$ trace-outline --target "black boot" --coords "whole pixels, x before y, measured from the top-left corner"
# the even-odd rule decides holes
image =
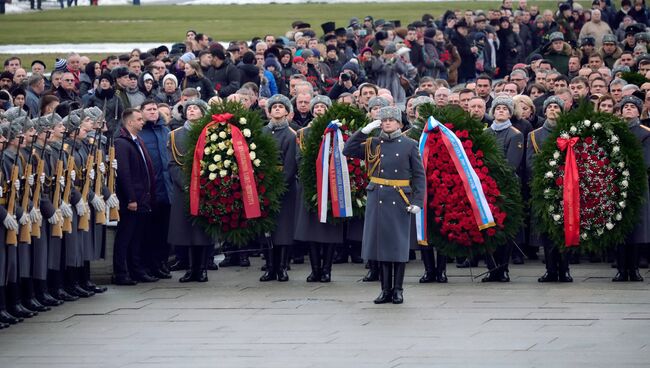
[[[343,245],[338,245],[336,248],[335,255],[333,261],[334,264],[339,264],[346,263],[348,262],[349,250],[349,245],[347,244],[341,244]]]
[[[559,254],[560,261],[559,266],[560,271],[558,277],[558,282],[569,282],[567,283],[573,282],[573,278],[570,274],[569,265],[569,259],[572,255],[572,252],[568,251],[563,254]]]
[[[288,281],[289,277],[287,272],[289,261],[289,255],[290,251],[289,246],[284,245],[279,247],[278,253],[275,255],[279,258],[278,262],[279,266],[277,269],[277,281],[284,282]]]
[[[379,262],[377,261],[369,261],[369,270],[366,275],[362,280],[364,282],[371,282],[378,281],[379,279]]]
[[[49,270],[48,280],[51,294],[54,298],[68,302],[69,301],[75,301],[79,299],[79,296],[69,294],[63,287],[63,272],[61,271]]]
[[[393,304],[403,304],[403,283],[405,272],[405,263],[401,262],[394,262],[394,280],[393,285],[392,300]]]
[[[361,244],[358,242],[352,242],[350,246],[350,256],[352,263],[359,264],[365,263],[362,257],[361,256]]]
[[[34,290],[36,299],[43,305],[52,307],[53,306],[58,306],[63,304],[63,300],[56,299],[50,294],[47,288],[47,280],[39,280],[33,279],[34,286]]]
[[[7,311],[6,296],[6,290],[4,286],[0,286],[0,323],[10,324],[11,325],[16,324],[23,321],[22,317],[15,316],[11,314]]]
[[[90,292],[97,294],[106,292],[107,288],[103,286],[99,286],[95,284],[91,281],[91,276],[90,261],[85,261],[81,271],[81,279],[80,286],[84,289]],[[154,270],[158,272],[158,269]],[[171,275],[168,277],[171,278]]]
[[[380,294],[374,301],[375,304],[381,304],[388,303],[392,302],[392,285],[393,277],[392,275],[393,267],[391,262],[381,262],[381,284],[382,290]]]
[[[640,275],[638,263],[639,247],[640,245],[636,244],[632,244],[627,246],[627,261],[629,281],[640,282],[644,280],[642,276]]]
[[[242,267],[250,267],[250,263],[249,256],[247,252],[243,252],[239,254],[239,266]]]
[[[209,258],[208,255],[210,248],[209,246],[194,247],[197,248],[195,252],[197,258],[196,262],[197,266],[195,269],[195,281],[200,282],[208,282],[208,276],[207,274]]]
[[[626,257],[627,249],[626,249],[628,245],[624,244],[618,244],[616,251],[616,263],[618,271],[616,275],[612,280],[614,282],[624,282],[629,281],[628,268],[626,264]]]
[[[17,283],[9,283],[6,288],[7,294],[7,311],[12,315],[17,317],[26,318],[31,318],[39,314],[37,311],[33,311],[28,309],[21,304],[20,292],[19,287]]]
[[[311,274],[307,277],[306,282],[319,282],[321,275],[321,256],[320,252],[321,245],[314,243],[309,243],[309,256],[311,268]]]
[[[325,283],[329,283],[331,280],[331,272],[335,247],[334,244],[328,244],[324,246],[323,253],[323,259],[322,272],[320,282]]]
[[[265,272],[260,278],[260,282],[265,282],[269,281],[276,280],[277,277],[275,269],[276,268],[275,261],[275,257],[274,255],[276,251],[274,246],[271,243],[272,248],[268,248],[265,252]]]
[[[28,309],[39,312],[45,312],[50,310],[51,308],[43,305],[35,298],[33,282],[31,278],[21,278],[20,281],[21,296],[22,304]]]
[[[486,266],[489,271],[487,275],[480,281],[485,282],[498,282],[499,276],[501,270],[498,266],[498,260],[497,262],[498,254],[496,250],[495,252],[486,254]]]
[[[545,245],[544,249],[546,272],[542,277],[538,278],[538,282],[542,283],[551,282],[558,282],[558,276],[556,252],[556,248],[553,246],[549,246]]]
[[[435,258],[433,249],[430,245],[421,249],[421,256],[425,271],[423,275],[419,280],[419,283],[429,283],[433,282],[437,280],[436,269],[434,259]]]
[[[90,292],[83,289],[79,284],[79,278],[80,272],[78,268],[74,267],[66,267],[65,274],[65,291],[70,294],[75,295],[82,298],[86,298],[94,296],[94,292]]]
[[[436,255],[436,266],[437,282],[440,283],[447,283],[448,279],[446,274],[447,260],[447,256],[446,256],[442,254],[438,251]]]
[[[191,247],[186,247],[188,256],[189,267],[185,274],[179,280],[180,283],[185,283],[189,282],[196,281],[196,270],[198,266],[197,263],[196,247],[190,246]]]

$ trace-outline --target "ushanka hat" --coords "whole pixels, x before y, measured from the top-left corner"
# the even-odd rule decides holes
[[[551,104],[557,104],[561,109],[561,111],[564,111],[564,101],[560,98],[557,96],[550,96],[544,101],[543,106],[543,111],[545,112],[547,107]]]
[[[498,105],[503,105],[507,107],[511,116],[514,114],[514,102],[512,98],[507,96],[499,96],[495,98],[494,98],[491,105],[490,111],[490,115],[494,116],[494,111]]]
[[[313,112],[313,108],[318,104],[320,103],[326,105],[328,108],[331,107],[332,103],[331,99],[327,96],[323,95],[316,95],[311,99],[310,104],[310,112]]]
[[[378,119],[383,120],[389,119],[393,119],[401,123],[401,117],[402,117],[400,109],[396,107],[390,106],[385,106],[387,107],[382,107],[379,111],[378,115]]]
[[[293,111],[291,101],[285,96],[281,94],[276,94],[271,97],[267,100],[266,107],[268,112],[270,112],[274,104],[283,104],[288,113]]]

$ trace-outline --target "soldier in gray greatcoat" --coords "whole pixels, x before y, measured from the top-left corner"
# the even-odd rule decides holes
[[[185,101],[184,110],[187,120],[184,125],[170,132],[168,142],[168,154],[171,159],[168,166],[173,188],[168,235],[168,242],[174,246],[189,247],[189,259],[190,267],[184,276],[178,280],[182,283],[193,281],[202,282],[207,282],[207,263],[208,253],[216,242],[202,228],[193,225],[191,217],[187,210],[185,193],[188,191],[189,185],[183,172],[184,158],[189,149],[188,135],[193,123],[201,119],[208,110],[207,104],[199,99]]]
[[[306,282],[331,282],[331,271],[335,247],[343,243],[343,232],[345,223],[341,222],[335,223],[321,223],[317,213],[310,211],[304,197],[304,188],[299,180],[297,185],[294,239],[309,244],[309,255],[311,267],[311,274],[307,277]],[[331,101],[328,96],[317,95],[310,101],[310,113],[316,118],[324,114],[331,106]],[[298,148],[296,152],[296,159],[298,166],[302,158],[303,146],[311,130],[311,121],[307,126],[297,131]]]
[[[563,254],[560,253],[558,247],[552,243],[546,234],[541,233],[538,227],[539,220],[534,217],[535,210],[531,210],[531,242],[536,242],[532,245],[543,245],[544,249],[545,259],[546,273],[538,279],[538,282],[572,282],[573,280],[569,272],[568,251]],[[555,96],[551,96],[544,101],[543,109],[545,120],[541,127],[529,133],[528,138],[528,144],[526,150],[526,161],[527,177],[532,179],[533,175],[532,171],[536,156],[541,150],[543,146],[557,125],[557,118],[564,108],[564,104],[563,100]]]
[[[627,237],[626,242],[617,246],[617,266],[618,272],[612,281],[616,282],[625,281],[643,281],[643,277],[640,274],[638,260],[639,247],[650,242],[650,192],[646,190],[644,194],[644,200],[640,212],[638,222],[631,234]],[[643,107],[643,102],[635,96],[626,96],[620,101],[621,114],[623,118],[627,123],[630,130],[638,140],[642,147],[644,162],[646,170],[650,169],[650,128],[640,124],[639,117]]]
[[[263,132],[272,136],[276,143],[279,152],[281,165],[278,169],[282,171],[287,190],[282,196],[280,213],[276,216],[276,228],[271,235],[273,247],[266,255],[266,272],[261,276],[260,281],[269,281],[277,279],[279,281],[288,281],[287,267],[288,268],[289,249],[294,243],[294,218],[295,212],[297,162],[296,158],[297,144],[295,131],[289,127],[287,117],[292,110],[291,101],[283,95],[277,94],[267,100],[267,111],[271,121],[263,128]]]
[[[414,140],[402,135],[401,128],[401,111],[394,107],[383,107],[379,113],[379,118],[357,132],[347,141],[343,152],[346,157],[364,158],[369,169],[370,182],[367,188],[367,200],[362,247],[362,255],[364,259],[373,260],[381,262],[381,274],[382,292],[374,302],[378,304],[392,302],[398,304],[403,302],[403,283],[405,264],[409,259],[412,214],[417,214],[424,204],[425,175],[417,144]],[[379,137],[368,138],[369,133],[381,127]]]
[[[493,135],[496,139],[498,145],[502,150],[509,165],[512,169],[515,176],[519,168],[523,159],[524,149],[524,138],[522,133],[512,125],[510,119],[514,113],[514,101],[508,96],[499,96],[493,100],[490,114],[494,119],[491,125],[486,130],[487,133]],[[485,282],[510,282],[508,265],[513,246],[512,240],[508,240],[506,244],[499,245],[493,253],[487,255],[486,262],[488,269],[492,271],[481,281]],[[523,238],[523,228],[519,233],[517,241],[520,243]]]

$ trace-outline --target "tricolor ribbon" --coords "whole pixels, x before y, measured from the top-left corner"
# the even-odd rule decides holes
[[[316,162],[317,186],[317,202],[319,219],[321,223],[327,223],[327,198],[329,193],[332,204],[332,212],[334,217],[352,217],[353,213],[350,183],[347,159],[343,154],[344,141],[338,120],[331,121],[325,131],[320,147],[318,156]],[[330,156],[330,146],[332,148]]]
[[[231,130],[233,149],[239,170],[239,177],[242,190],[242,200],[246,219],[257,218],[261,216],[260,204],[248,147],[245,139],[239,128],[233,124],[229,124]],[[226,113],[212,115],[212,121],[205,126],[201,132],[196,143],[192,168],[190,186],[190,214],[196,217],[199,213],[200,195],[200,163],[203,158],[207,134],[209,128],[216,124],[226,124],[234,115]]]
[[[565,247],[579,246],[580,238],[580,200],[579,177],[577,163],[574,150],[574,146],[578,143],[579,137],[568,138],[557,137],[557,146],[562,151],[566,150],[565,167],[563,182],[564,227],[565,237]]]
[[[438,121],[433,117],[430,116],[419,140],[419,148],[421,156],[423,160],[423,164],[426,174],[428,162],[428,147],[427,142],[431,133],[436,128],[440,128],[441,138],[446,148],[463,183],[463,186],[468,199],[479,230],[483,230],[495,226],[494,218],[488,204],[479,178],[471,164],[460,139],[449,129]],[[418,243],[422,244],[426,244],[426,204],[425,209],[416,216],[416,226]],[[425,198],[427,198],[426,188],[425,190]]]

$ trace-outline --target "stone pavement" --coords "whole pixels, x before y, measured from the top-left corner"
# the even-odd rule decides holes
[[[309,265],[294,265],[287,283],[258,283],[260,260],[253,257],[253,268],[228,268],[210,272],[210,282],[203,284],[178,284],[179,272],[174,279],[131,287],[111,287],[106,294],[62,306],[19,325],[0,331],[0,367],[157,367],[302,367],[646,367],[650,366],[650,287],[648,282],[615,284],[609,281],[615,271],[605,264],[585,264],[573,266],[574,284],[541,285],[535,281],[544,269],[540,262],[512,267],[513,282],[506,284],[483,284],[471,281],[468,270],[460,270],[450,265],[450,284],[417,284],[422,268],[419,260],[408,265],[405,283],[405,305],[375,305],[371,302],[379,292],[379,284],[359,282],[365,271],[361,265],[335,265],[332,284],[306,284]]]

